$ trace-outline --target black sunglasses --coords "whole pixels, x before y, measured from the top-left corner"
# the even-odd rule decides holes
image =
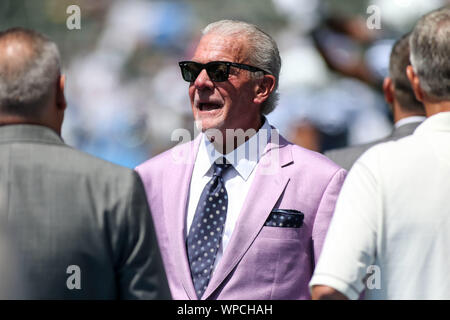
[[[217,82],[222,82],[227,80],[229,76],[231,66],[234,67],[247,70],[253,72],[263,72],[264,74],[268,74],[268,72],[259,68],[252,66],[244,64],[230,62],[224,61],[214,61],[204,64],[199,63],[192,61],[180,61],[179,64],[181,71],[183,79],[188,82],[193,82],[198,76],[203,69],[206,69],[208,75],[211,80]]]

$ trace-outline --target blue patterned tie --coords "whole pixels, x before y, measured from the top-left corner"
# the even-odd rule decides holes
[[[187,239],[187,248],[188,256],[193,282],[198,298],[201,298],[209,282],[217,253],[220,246],[226,218],[228,201],[227,193],[222,175],[231,165],[226,163],[223,157],[213,164],[214,173],[211,179],[204,188],[199,200],[191,227]]]

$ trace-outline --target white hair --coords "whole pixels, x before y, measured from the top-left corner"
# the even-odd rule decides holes
[[[410,56],[411,63],[415,72],[419,78],[421,88],[431,97],[441,100],[450,100],[450,5],[429,13],[421,18],[415,27],[410,37],[410,47],[411,51]]]
[[[279,82],[279,75],[281,67],[281,60],[276,42],[272,38],[272,37],[254,25],[246,22],[231,20],[222,20],[210,24],[204,28],[203,35],[211,33],[227,36],[237,36],[244,37],[247,41],[249,55],[248,58],[251,65],[259,68],[267,72],[275,77],[275,88],[267,100],[262,104],[261,113],[266,115],[273,111],[278,100],[278,94],[277,90]]]

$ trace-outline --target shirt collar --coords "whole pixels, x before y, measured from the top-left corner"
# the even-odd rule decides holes
[[[60,136],[52,129],[48,127],[42,125],[26,124],[10,124],[8,125],[0,125],[0,143],[19,142],[44,143],[60,144],[64,144],[64,142]]]
[[[412,116],[401,119],[394,124],[395,128],[399,128],[401,126],[411,123],[423,122],[426,118],[425,116]]]
[[[414,133],[422,134],[422,133],[442,131],[450,131],[450,112],[441,112],[427,118],[422,124],[418,126]]]
[[[196,160],[201,169],[201,173],[203,176],[209,174],[212,165],[218,158],[225,157],[226,159],[234,168],[243,179],[247,180],[255,168],[264,151],[266,146],[270,140],[271,134],[271,127],[267,120],[264,117],[264,123],[257,133],[250,137],[247,141],[231,152],[225,155],[222,154],[215,149],[213,145],[204,134],[201,142]]]

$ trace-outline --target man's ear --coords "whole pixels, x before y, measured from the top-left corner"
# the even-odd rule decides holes
[[[60,75],[58,81],[57,80],[56,97],[56,106],[59,110],[63,110],[62,111],[66,109],[67,105],[64,93],[65,87],[65,75]]]
[[[421,90],[419,78],[415,72],[414,71],[412,66],[408,64],[406,71],[407,76],[411,84],[411,86],[413,90],[417,100],[423,103],[424,98],[424,94],[422,88]]]
[[[260,79],[259,80],[255,88],[255,96],[253,100],[254,103],[256,103],[260,104],[264,102],[268,98],[275,88],[276,78],[272,75],[267,75]]]
[[[394,89],[395,91],[394,85],[391,78],[389,77],[385,77],[383,83],[383,90],[385,99],[387,103],[392,104],[393,104],[394,100]]]

